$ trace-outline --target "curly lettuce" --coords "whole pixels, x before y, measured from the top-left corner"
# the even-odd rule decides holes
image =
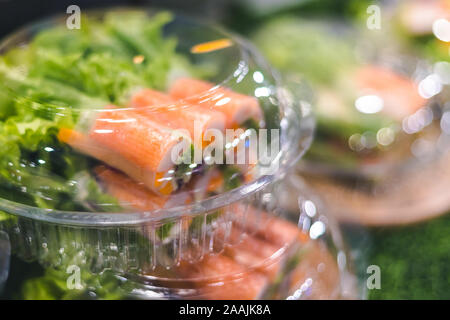
[[[85,110],[98,109],[110,104],[123,105],[134,91],[141,87],[164,89],[173,70],[188,69],[186,61],[175,52],[177,43],[175,39],[163,37],[163,27],[173,18],[167,13],[161,13],[149,18],[143,12],[110,12],[102,20],[83,17],[81,30],[70,30],[62,26],[56,26],[39,32],[29,44],[12,49],[0,58],[0,197],[34,206],[53,209],[114,211],[118,209],[114,199],[103,193],[95,178],[89,173],[96,161],[78,153],[56,139],[60,127],[74,127]]]

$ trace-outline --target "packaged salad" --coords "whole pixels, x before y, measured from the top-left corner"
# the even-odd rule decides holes
[[[149,298],[252,299],[262,298],[293,299],[343,297],[351,292],[344,289],[344,274],[348,275],[344,246],[339,240],[332,247],[337,231],[326,217],[299,205],[294,216],[285,214],[277,200],[276,193],[279,182],[310,144],[313,125],[311,114],[296,107],[301,101],[285,87],[255,49],[243,39],[218,28],[196,23],[168,13],[118,9],[90,13],[82,17],[80,29],[67,29],[63,18],[54,18],[30,25],[7,38],[0,44],[1,60],[0,139],[2,147],[0,170],[0,227],[8,236],[13,256],[28,261],[36,261],[48,268],[42,276],[27,280],[23,285],[24,298],[128,297]],[[67,273],[77,268],[82,272],[82,285],[71,292],[65,283]],[[299,220],[310,221],[299,228]]]

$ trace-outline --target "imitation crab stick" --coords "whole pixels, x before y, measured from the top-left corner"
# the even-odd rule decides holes
[[[172,130],[153,121],[133,111],[120,109],[106,109],[99,112],[88,134],[84,134],[70,129],[61,129],[58,136],[61,141],[70,145],[78,151],[96,158],[117,169],[121,170],[136,181],[144,183],[150,190],[160,194],[171,194],[178,186],[174,157],[181,157],[181,150],[190,150],[191,139],[186,136],[174,135]]]
[[[246,231],[254,235],[244,237],[242,242],[234,247],[227,248],[227,253],[232,252],[235,260],[250,267],[253,261],[254,268],[265,274],[272,280],[280,272],[282,267],[287,267],[283,258],[287,252],[300,254],[298,262],[289,273],[288,280],[288,287],[291,295],[305,283],[312,287],[302,293],[308,298],[321,299],[338,298],[340,286],[338,266],[332,255],[324,244],[313,240],[299,230],[295,224],[280,218],[274,217],[254,208],[248,208]],[[271,256],[272,263],[261,264],[255,267],[256,262],[268,261]],[[313,280],[309,285],[308,279]]]
[[[256,270],[266,275],[271,279],[274,279],[280,269],[280,255],[277,253],[282,253],[284,248],[280,247],[262,239],[244,233],[244,235],[241,230],[233,229],[230,234],[231,241],[235,241],[237,244],[226,246],[225,250],[225,254],[231,257],[239,264],[248,267],[252,267]]]
[[[377,66],[370,65],[359,69],[356,73],[354,81],[361,92],[365,94],[374,94],[379,96],[384,102],[383,112],[388,115],[392,116],[393,118],[401,120],[405,117],[413,113],[425,105],[426,101],[419,93],[417,85],[410,79],[385,68]]]
[[[162,196],[154,194],[142,185],[138,184],[123,174],[103,166],[100,166],[95,169],[96,176],[99,178],[106,191],[118,200],[122,206],[145,211],[149,211],[163,208],[169,197],[167,196]]]
[[[268,278],[264,275],[258,272],[248,270],[229,257],[220,254],[218,255],[207,255],[201,260],[194,263],[190,263],[182,261],[176,271],[184,278],[190,279],[200,292],[202,298],[217,300],[244,300],[257,299],[262,293],[268,284]]]
[[[158,107],[172,104],[175,100],[170,96],[162,92],[156,90],[148,89],[143,89],[136,92],[131,98],[130,107],[138,108],[141,107],[154,106]]]
[[[302,233],[296,225],[284,219],[272,216],[262,210],[249,206],[248,209],[242,209],[245,214],[245,222],[238,223],[239,227],[246,230],[248,233],[253,234],[273,244],[280,246],[286,246],[291,244],[296,241],[305,242],[307,241],[307,236]]]
[[[163,93],[150,89],[145,89],[136,93],[133,97],[130,106],[136,108],[136,112],[144,115],[149,118],[165,125],[173,129],[187,129],[194,141],[197,133],[203,139],[204,133],[209,129],[216,129],[220,131],[224,131],[226,122],[225,115],[219,112],[203,108],[199,106],[190,104],[184,101],[178,101]]]
[[[173,83],[170,89],[170,95],[177,99],[183,99],[190,103],[197,104],[202,106],[208,109],[222,112],[226,117],[226,128],[232,128],[237,127],[247,120],[252,119],[258,122],[262,120],[263,116],[261,108],[257,99],[253,97],[237,93],[227,88],[221,87],[208,82],[190,78],[180,78]]]
[[[298,289],[302,287],[301,298],[325,299],[338,298],[340,290],[339,273],[337,264],[325,245],[306,237],[300,241],[295,241],[296,237],[288,236],[292,241],[288,247],[284,247],[285,239],[277,240],[272,238],[264,239],[262,232],[254,235],[250,235],[236,229],[231,231],[229,240],[236,243],[227,245],[222,253],[215,255],[206,255],[202,260],[192,263],[182,261],[176,271],[182,278],[192,282],[204,298],[211,299],[254,299],[262,296],[269,285],[274,283],[281,272],[285,272],[282,286],[291,294],[298,294]],[[282,228],[275,233],[279,236],[287,229],[291,235],[294,229],[299,233],[298,228],[293,224],[278,218],[273,218],[277,225],[266,229]],[[308,291],[302,288],[308,285]]]
[[[168,196],[158,195],[150,191],[142,184],[137,183],[125,175],[117,171],[105,166],[98,166],[94,170],[98,179],[107,192],[118,200],[121,205],[127,208],[143,211],[151,211],[174,205],[180,205],[188,202],[189,200],[187,193],[179,193]]]

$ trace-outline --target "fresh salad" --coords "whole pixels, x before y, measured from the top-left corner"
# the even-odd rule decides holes
[[[0,60],[0,139],[2,148],[0,158],[0,198],[41,209],[74,212],[112,213],[135,212],[152,213],[161,209],[188,204],[232,190],[258,177],[257,164],[247,162],[214,164],[204,157],[200,163],[195,162],[196,150],[205,151],[214,142],[224,144],[223,157],[239,158],[240,147],[247,156],[252,152],[246,141],[249,130],[268,129],[278,122],[276,102],[269,103],[270,87],[264,86],[264,74],[258,71],[252,75],[261,88],[258,94],[241,92],[222,79],[209,76],[214,68],[210,62],[199,64],[195,57],[183,55],[179,50],[180,40],[165,33],[173,18],[170,14],[160,13],[150,17],[144,12],[109,12],[100,19],[83,16],[81,30],[70,30],[60,23],[37,30],[29,43],[4,50]],[[281,218],[275,218],[250,204],[233,206],[233,216],[246,216],[246,223],[234,218],[232,230],[221,222],[222,211],[182,218],[181,230],[171,221],[162,219],[159,225],[143,226],[135,233],[136,241],[150,255],[169,256],[174,248],[164,248],[180,231],[188,234],[209,232],[204,228],[212,228],[211,241],[223,240],[221,254],[210,254],[195,246],[183,248],[185,254],[199,259],[182,259],[172,268],[155,265],[139,275],[178,280],[184,279],[190,292],[195,289],[199,298],[234,299],[270,297],[287,288],[290,295],[307,280],[307,270],[321,263],[329,268],[332,276],[325,279],[317,278],[317,289],[302,293],[307,296],[330,297],[338,294],[339,279],[337,267],[327,248],[300,231],[296,225]],[[69,290],[66,284],[68,266],[86,264],[85,251],[62,245],[73,242],[69,229],[57,231],[63,257],[58,269],[48,268],[16,285],[14,297],[27,299],[122,298],[139,295],[138,285],[108,272],[93,273],[83,268],[83,289]],[[234,45],[231,39],[219,39],[194,45],[189,51],[192,55],[224,50]],[[226,137],[225,141],[199,141],[194,137],[211,129],[221,133],[228,129],[238,130],[238,136]],[[13,215],[0,212],[0,227],[8,229],[15,224]],[[285,254],[288,247],[299,240],[302,244],[294,254]],[[240,63],[238,71],[248,73],[248,67]],[[92,232],[92,242],[103,236]],[[108,234],[114,244],[119,235]],[[159,287],[175,289],[170,282]],[[247,85],[236,70],[234,76]],[[228,247],[227,241],[239,243]],[[283,274],[292,274],[285,280]],[[183,297],[182,292],[173,296]]]
[[[128,210],[151,210],[162,208],[168,203],[185,202],[190,200],[176,196],[177,191],[192,191],[198,179],[212,169],[233,179],[221,181],[235,186],[251,178],[251,166],[209,165],[202,160],[194,163],[194,148],[204,150],[209,143],[194,140],[197,128],[201,136],[210,128],[224,133],[225,129],[257,129],[264,126],[264,113],[258,99],[201,79],[205,69],[190,62],[188,58],[177,52],[177,38],[163,36],[164,28],[173,18],[167,13],[161,13],[149,18],[146,14],[138,12],[118,13],[113,11],[101,20],[84,17],[81,30],[68,30],[64,25],[51,27],[36,33],[30,43],[7,51],[0,59],[1,94],[0,99],[0,136],[2,148],[0,171],[0,197],[40,208],[73,211],[110,212]],[[123,183],[136,199],[128,199],[126,193],[117,190]],[[225,147],[225,152],[234,153],[236,136]],[[200,44],[197,50],[214,50],[214,43]],[[145,204],[140,199],[140,194],[145,194]],[[180,152],[176,159],[172,159],[175,152]],[[233,45],[229,39],[225,46]]]

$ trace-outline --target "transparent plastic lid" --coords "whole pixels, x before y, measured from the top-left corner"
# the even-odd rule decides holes
[[[56,18],[31,25],[5,39],[1,45],[0,73],[2,89],[0,95],[0,137],[2,148],[0,171],[0,210],[51,221],[71,223],[138,223],[144,220],[165,218],[181,214],[204,212],[242,198],[261,188],[280,174],[303,153],[311,135],[310,126],[296,104],[258,54],[242,39],[216,28],[192,22],[165,12],[156,13],[132,10],[111,10],[106,13],[93,12],[82,16],[79,28],[69,28],[65,20]]]
[[[317,198],[310,195],[294,175],[289,179],[283,179],[269,184],[246,199],[194,217],[187,216],[166,220],[162,226],[153,222],[132,226],[110,227],[83,227],[49,223],[22,217],[12,217],[5,221],[0,221],[0,230],[4,229],[9,235],[14,253],[24,260],[37,260],[47,267],[46,273],[26,282],[25,297],[41,296],[52,297],[56,299],[84,297],[106,299],[115,298],[168,299],[325,299],[354,298],[358,296],[355,279],[351,274],[352,267],[338,226],[323,208]],[[75,290],[52,284],[67,283],[67,271],[79,267],[82,274],[79,288]],[[285,202],[292,202],[292,208],[282,209]]]

